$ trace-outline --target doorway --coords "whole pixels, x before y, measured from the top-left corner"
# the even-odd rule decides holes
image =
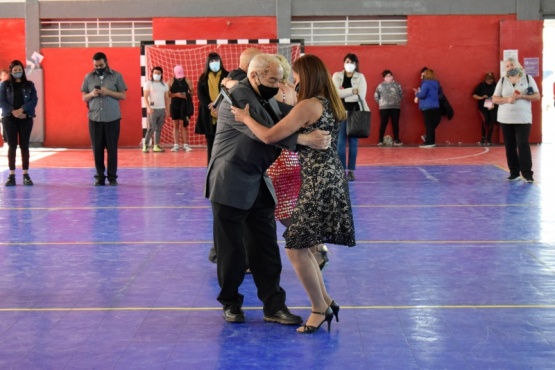
[[[542,143],[555,143],[555,108],[554,104],[555,100],[554,92],[555,84],[555,19],[544,20],[543,43],[543,79],[542,84],[543,88],[542,97]]]

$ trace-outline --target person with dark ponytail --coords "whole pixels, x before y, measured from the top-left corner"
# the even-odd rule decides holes
[[[27,80],[24,67],[21,61],[15,60],[10,64],[9,71],[9,78],[0,85],[0,107],[2,111],[2,123],[4,127],[8,144],[8,153],[9,175],[5,185],[10,186],[16,186],[15,172],[16,158],[16,149],[19,144],[22,159],[23,179],[23,184],[29,186],[34,185],[28,173],[30,155],[29,148],[31,132],[33,127],[33,119],[35,116],[35,109],[38,101],[37,92],[33,82]]]

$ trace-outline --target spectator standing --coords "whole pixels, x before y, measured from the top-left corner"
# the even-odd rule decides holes
[[[394,80],[393,73],[389,70],[383,70],[382,75],[384,81],[378,85],[375,91],[374,96],[375,101],[378,103],[380,112],[380,126],[378,146],[384,146],[384,137],[387,125],[390,118],[392,124],[394,137],[393,146],[399,146],[403,145],[400,139],[399,132],[399,124],[402,95],[402,88],[400,84]]]
[[[15,186],[16,152],[18,144],[19,146],[22,160],[23,180],[23,184],[32,187],[33,183],[28,173],[30,158],[29,146],[36,106],[38,101],[37,92],[33,82],[28,80],[25,73],[25,69],[21,61],[15,60],[10,64],[8,79],[0,84],[0,108],[2,111],[2,123],[5,130],[8,146],[8,156],[9,174],[8,179],[5,184],[7,186]]]
[[[94,186],[104,186],[107,176],[110,186],[117,186],[118,144],[120,129],[121,114],[119,101],[125,99],[127,87],[124,82],[122,75],[109,67],[106,55],[102,52],[98,52],[93,55],[93,62],[94,70],[86,75],[81,86],[82,98],[88,105],[89,130],[96,169]],[[104,152],[105,148],[107,152],[107,166],[104,162]]]
[[[415,99],[418,103],[423,116],[426,133],[423,137],[424,143],[419,147],[424,148],[431,148],[436,146],[435,131],[441,120],[441,114],[439,102],[439,93],[440,87],[439,83],[435,78],[434,70],[426,69],[421,73],[422,80],[420,88],[414,88],[416,98]]]
[[[194,111],[192,99],[191,81],[184,75],[184,71],[182,65],[176,65],[174,68],[174,76],[169,82],[169,95],[171,99],[170,106],[170,114],[172,119],[174,144],[172,150],[170,151],[175,152],[179,150],[179,142],[181,137],[183,145],[182,147],[184,151],[190,152],[192,149],[189,144],[189,137],[188,128],[190,121],[190,117],[193,115]]]
[[[205,135],[207,146],[207,161],[209,164],[211,156],[216,130],[218,111],[213,105],[220,92],[220,86],[224,78],[228,76],[228,71],[224,67],[220,56],[216,52],[212,52],[207,55],[204,71],[199,78],[197,89],[197,94],[199,102],[197,122],[195,128],[195,133]]]
[[[359,59],[355,54],[349,53],[344,58],[344,70],[333,74],[333,82],[343,103],[345,110],[349,111],[370,110],[366,102],[367,85],[365,77],[359,70]],[[347,121],[346,119],[341,122],[339,131],[338,146],[338,151],[340,160],[347,172],[347,178],[350,182],[355,180],[356,163],[358,148],[358,138],[347,136]],[[348,158],[346,154],[347,149],[348,142]]]
[[[477,85],[472,96],[477,101],[478,107],[482,120],[480,145],[491,145],[492,136],[494,125],[497,120],[497,105],[493,103],[492,98],[496,87],[493,72],[487,72],[483,81]]]
[[[532,159],[529,138],[532,121],[532,115],[531,102],[541,99],[536,82],[531,76],[527,75],[518,61],[514,58],[509,58],[504,61],[505,69],[505,76],[498,81],[493,96],[493,103],[499,104],[498,115],[498,120],[501,125],[503,135],[507,161],[510,173],[507,181],[514,181],[519,179],[521,174],[526,182],[533,183]]]
[[[164,152],[164,149],[160,148],[160,140],[162,128],[165,121],[165,117],[169,112],[169,85],[163,81],[163,69],[158,66],[152,68],[150,80],[146,82],[143,88],[144,94],[143,98],[147,111],[147,132],[145,138],[145,142],[143,146],[143,152],[148,152],[148,143],[150,143],[152,137],[154,136],[153,152]]]

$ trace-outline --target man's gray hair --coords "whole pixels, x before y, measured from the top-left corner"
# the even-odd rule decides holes
[[[252,60],[249,65],[248,70],[248,74],[250,77],[251,72],[254,71],[262,77],[267,75],[271,68],[277,67],[280,71],[280,75],[283,75],[283,69],[278,59],[274,55],[270,54],[257,54]]]

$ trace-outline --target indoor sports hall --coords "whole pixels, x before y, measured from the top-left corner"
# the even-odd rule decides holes
[[[467,0],[463,1],[411,0],[233,0],[0,0],[0,70],[18,60],[37,89],[38,102],[31,135],[30,175],[35,186],[23,186],[19,149],[17,153],[16,186],[4,187],[9,174],[6,143],[0,149],[0,370],[70,369],[175,370],[323,369],[328,370],[555,369],[555,95],[555,0]],[[359,140],[356,179],[348,182],[356,231],[356,247],[328,245],[330,262],[322,273],[330,295],[340,307],[338,318],[309,336],[296,333],[296,327],[266,322],[251,274],[242,282],[246,323],[235,324],[224,321],[215,264],[207,258],[213,243],[212,204],[203,197],[207,163],[206,136],[195,132],[199,111],[198,87],[210,53],[219,53],[222,70],[237,69],[242,51],[249,47],[283,55],[291,63],[305,53],[318,56],[332,74],[346,70],[344,57],[352,52],[367,83],[366,101],[373,115],[369,138]],[[515,56],[541,91],[542,100],[531,104],[532,118],[530,137],[535,182],[505,181],[509,173],[501,128],[494,124],[493,138],[480,145],[482,122],[473,91],[492,74],[497,83],[505,74],[504,59]],[[95,171],[89,128],[88,106],[83,99],[83,78],[95,68],[92,58],[97,51],[105,53],[107,67],[121,73],[127,89],[120,103],[121,117],[117,186],[93,186]],[[166,117],[159,144],[166,152],[142,152],[148,116],[143,89],[156,66],[164,68],[163,82],[177,76],[176,65],[191,82],[194,112],[186,129],[192,151],[170,151],[174,142],[171,119]],[[455,113],[451,120],[443,118],[437,129],[437,147],[419,148],[425,127],[422,112],[414,100],[423,67],[433,70]],[[402,146],[381,146],[379,105],[373,94],[389,69],[402,87],[400,130]],[[307,320],[312,307],[285,251],[284,226],[276,224],[283,268],[281,278],[290,311]]]

